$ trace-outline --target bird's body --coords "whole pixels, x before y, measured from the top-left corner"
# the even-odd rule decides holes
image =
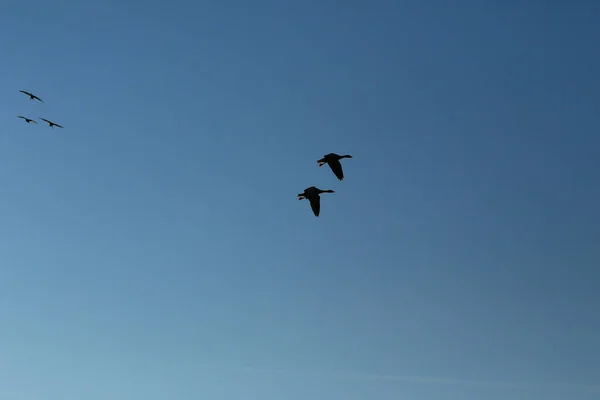
[[[32,122],[37,124],[38,123],[34,120],[23,116],[18,116],[18,118],[24,119],[27,124],[28,122],[28,124]]]
[[[20,92],[25,94],[30,97],[31,100],[37,100],[41,102],[44,102],[39,97],[29,92],[22,90],[20,90]]]
[[[336,193],[332,190],[322,190],[312,186],[306,189],[305,189],[303,193],[298,194],[298,200],[301,200],[305,198],[309,200],[312,210],[315,216],[318,217],[320,213],[320,193]]]
[[[341,165],[340,160],[346,158],[354,158],[350,155],[340,155],[333,153],[329,153],[319,160],[317,161],[320,167],[321,166],[328,164],[335,176],[341,181],[344,179],[343,170]]]
[[[49,125],[49,127],[53,128],[55,126],[60,128],[64,128],[64,127],[60,125],[48,120],[44,118],[39,117],[41,118],[40,119],[48,123]]]

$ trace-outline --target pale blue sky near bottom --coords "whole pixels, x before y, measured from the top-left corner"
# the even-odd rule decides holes
[[[592,2],[394,1],[154,1],[58,2],[8,0],[1,13],[0,178],[0,398],[17,400],[258,399],[581,400],[600,399],[600,218],[599,153],[600,57],[598,51],[600,5]],[[322,196],[321,216],[315,219],[307,202],[294,197],[311,184],[337,193]],[[342,183],[315,160],[330,152],[355,156],[343,162],[346,178]],[[17,115],[54,120],[66,129],[26,124]],[[45,103],[34,103],[18,92],[21,88],[39,95]]]

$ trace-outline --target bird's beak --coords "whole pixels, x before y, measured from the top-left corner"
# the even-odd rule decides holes
[[[298,196],[298,200],[300,200],[304,199],[304,196]]]
[[[324,164],[325,163],[319,162],[318,165],[319,163],[319,167],[322,167]]]

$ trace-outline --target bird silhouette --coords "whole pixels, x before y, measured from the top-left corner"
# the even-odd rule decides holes
[[[56,126],[60,128],[64,128],[64,127],[60,125],[48,120],[44,118],[39,117],[41,118],[40,119],[48,123],[49,125],[49,127],[54,128],[52,127]]]
[[[20,90],[20,92],[25,94],[30,97],[31,100],[37,100],[41,102],[44,102],[39,97],[29,92],[22,90]]]
[[[341,181],[344,179],[343,171],[342,166],[339,160],[346,158],[354,158],[350,155],[343,155],[341,156],[337,154],[333,153],[329,153],[319,160],[317,161],[320,167],[324,165],[324,164],[328,164],[335,176]]]
[[[301,200],[305,198],[309,200],[311,208],[315,216],[318,217],[320,213],[320,193],[336,193],[332,190],[322,190],[312,186],[306,189],[305,189],[303,193],[298,194],[298,200]]]
[[[38,123],[34,120],[23,116],[18,116],[18,118],[24,119],[28,124],[32,122],[37,124]]]

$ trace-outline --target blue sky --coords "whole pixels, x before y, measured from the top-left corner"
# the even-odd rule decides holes
[[[600,398],[600,248],[599,61],[598,48],[600,5],[592,2],[394,1],[152,1],[9,1],[4,5],[1,17],[0,170],[0,398],[20,400],[296,399],[551,400]],[[307,203],[294,196],[310,185],[337,191],[322,197],[321,217],[314,218]],[[343,162],[346,178],[342,183],[315,161],[330,151],[355,157]],[[45,117],[65,126],[64,130],[26,124],[15,116]],[[18,92],[31,90],[46,102],[36,104]]]

